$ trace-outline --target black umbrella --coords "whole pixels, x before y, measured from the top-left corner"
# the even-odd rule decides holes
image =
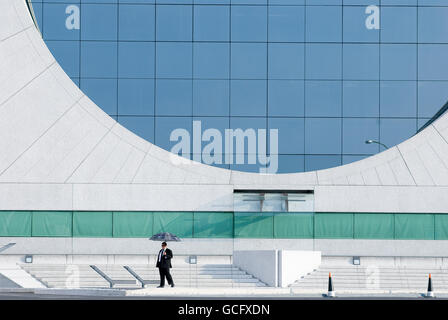
[[[180,238],[173,234],[168,232],[164,232],[153,235],[150,239],[150,240],[157,241],[177,241],[175,242],[181,241]]]

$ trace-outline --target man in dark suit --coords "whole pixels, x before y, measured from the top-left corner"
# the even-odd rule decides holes
[[[172,287],[174,287],[174,283],[172,277],[170,273],[170,268],[172,268],[171,261],[172,257],[173,259],[173,254],[171,250],[167,248],[167,244],[168,243],[164,242],[162,244],[162,248],[159,252],[157,259],[156,267],[159,268],[160,280],[160,286],[157,287],[159,288],[163,288],[165,284],[165,276],[169,284]]]

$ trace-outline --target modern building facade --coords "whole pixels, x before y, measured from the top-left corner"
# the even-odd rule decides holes
[[[174,232],[184,239],[176,249],[183,254],[231,255],[234,249],[260,248],[267,249],[284,248],[322,251],[323,256],[409,257],[446,257],[448,238],[448,115],[444,115],[409,139],[380,153],[346,165],[324,170],[284,174],[259,174],[219,168],[184,159],[132,133],[98,107],[69,77],[48,49],[34,23],[25,0],[8,0],[0,3],[0,166],[0,240],[6,243],[14,241],[15,245],[2,253],[2,259],[23,259],[24,254],[34,254],[49,259],[72,261],[79,256],[105,259],[152,253],[159,244],[147,242],[147,236],[160,231]]]
[[[75,83],[98,105],[121,124],[143,138],[167,150],[171,150],[177,141],[170,141],[171,132],[177,128],[184,128],[193,135],[193,121],[201,121],[202,129],[213,128],[224,134],[225,129],[278,129],[278,150],[268,148],[268,153],[278,153],[278,174],[318,170],[350,163],[385,150],[381,145],[364,143],[371,139],[391,147],[414,135],[448,100],[448,68],[445,57],[448,49],[448,7],[444,1],[404,0],[218,0],[32,0],[33,7],[44,40],[58,62]],[[227,169],[258,172],[263,163],[239,163],[226,161],[224,154],[219,154],[212,164]],[[191,149],[183,152],[184,157],[206,163],[200,153],[202,149]]]

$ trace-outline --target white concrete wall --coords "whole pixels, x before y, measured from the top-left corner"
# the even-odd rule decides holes
[[[448,187],[448,114],[411,139],[372,157],[345,166],[314,172],[289,174],[265,175],[226,170],[184,160],[142,139],[124,128],[106,114],[78,89],[54,59],[34,25],[24,0],[5,0],[0,2],[0,108],[0,210],[204,210],[227,211],[232,209],[232,189],[250,189],[315,190],[316,211],[369,212],[448,212],[448,201],[445,195]]]
[[[73,83],[54,59],[33,23],[24,0],[1,0],[0,8],[0,210],[198,210],[229,211],[233,209],[232,194],[234,189],[315,190],[315,212],[434,212],[448,213],[448,113],[422,132],[399,145],[374,156],[345,166],[314,172],[289,174],[265,175],[226,170],[184,160],[140,138],[121,126],[98,107]],[[430,256],[443,257],[448,251],[448,241],[290,240],[210,241],[176,244],[177,250],[186,254],[207,254],[212,251],[228,254],[236,247],[240,250],[266,249],[317,250],[326,255]],[[132,239],[103,239],[26,238],[13,240],[18,243],[8,254],[61,254],[94,255],[148,254],[157,249],[144,240]]]
[[[419,257],[411,256],[395,257],[373,256],[361,256],[360,259],[361,262],[360,267],[370,267],[393,268],[401,267],[402,268],[441,268],[445,269],[448,268],[448,255],[445,257]],[[326,267],[333,266],[342,267],[353,266],[353,256],[323,256],[321,266]]]
[[[287,287],[302,277],[307,275],[315,270],[320,266],[321,262],[321,252],[315,251],[304,251],[282,250],[278,250],[278,287]]]
[[[323,256],[371,256],[394,257],[448,257],[448,240],[377,240],[345,239],[182,239],[182,242],[170,242],[169,247],[178,255],[193,255],[204,256],[222,255],[231,256],[234,251],[277,250],[320,251]],[[16,245],[2,252],[0,256],[33,254],[38,255],[151,255],[158,252],[160,246],[159,242],[150,241],[146,238],[78,238],[12,237],[0,238],[3,243],[15,242]]]
[[[273,287],[277,287],[278,283],[278,255],[276,250],[257,250],[251,251],[235,251],[233,254],[233,264],[241,269],[254,276],[260,280],[268,285]]]
[[[286,287],[294,282],[298,279],[313,271],[319,267],[321,260],[321,252],[303,251],[281,250],[246,250],[244,251],[234,251],[233,258],[233,263],[241,269],[256,277],[268,285],[274,287]]]

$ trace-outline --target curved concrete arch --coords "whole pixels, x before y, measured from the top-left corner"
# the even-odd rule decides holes
[[[369,158],[347,165],[325,170],[301,173],[268,175],[242,172],[218,168],[183,159],[140,138],[123,127],[102,111],[71,81],[48,50],[33,22],[24,0],[3,0],[0,6],[0,209],[155,210],[232,210],[231,195],[234,189],[313,189],[315,193],[315,211],[321,211],[448,212],[448,201],[445,195],[448,189],[448,115],[443,116],[420,133],[401,144]]]

